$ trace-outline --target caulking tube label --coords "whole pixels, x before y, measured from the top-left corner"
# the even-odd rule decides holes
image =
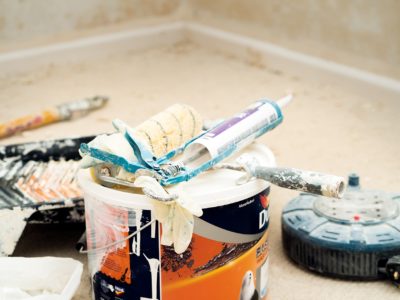
[[[252,142],[258,137],[270,130],[274,128],[282,122],[283,118],[282,113],[278,105],[274,102],[265,100],[261,100],[251,105],[247,109],[222,123],[192,143],[187,150],[187,155],[189,156],[194,154],[193,152],[201,148],[205,147],[212,158],[234,147],[238,150],[246,146]]]

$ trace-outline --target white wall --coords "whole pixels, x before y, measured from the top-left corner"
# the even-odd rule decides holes
[[[175,14],[179,7],[181,0],[0,0],[0,45],[3,46],[7,43],[22,41],[29,39],[45,38],[51,36],[67,35],[79,31],[93,29],[110,25],[128,22],[169,17]]]

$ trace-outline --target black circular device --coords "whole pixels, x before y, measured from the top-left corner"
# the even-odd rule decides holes
[[[290,258],[298,264],[311,270],[329,276],[347,279],[369,280],[384,278],[389,278],[400,285],[400,195],[392,195],[381,191],[361,190],[359,186],[359,177],[353,173],[349,178],[348,187],[342,199],[335,199],[307,194],[302,194],[290,201],[283,211],[282,218],[282,229],[284,249]]]

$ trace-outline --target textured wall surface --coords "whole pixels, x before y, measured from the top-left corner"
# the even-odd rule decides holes
[[[132,22],[158,22],[162,20],[186,18],[265,40],[291,49],[396,78],[400,79],[400,0],[295,0],[123,0],[0,0],[0,50],[9,48],[8,45],[16,42],[21,44],[50,37],[55,38],[110,26]]]
[[[395,77],[400,78],[400,1],[394,0],[320,0],[246,0],[188,0],[192,9],[192,17],[198,20],[231,30],[267,40],[289,48],[346,64]]]
[[[91,29],[132,21],[137,21],[171,16],[179,7],[181,0],[34,0],[0,0],[0,44],[4,43],[71,33],[75,31]]]

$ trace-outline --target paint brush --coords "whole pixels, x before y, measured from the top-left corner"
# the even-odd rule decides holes
[[[70,120],[84,116],[93,110],[103,107],[108,102],[108,97],[100,96],[96,96],[90,98],[62,104],[55,107],[46,109],[38,113],[24,116],[2,124],[0,124],[0,138],[8,137],[20,132],[39,127],[56,122]]]
[[[239,184],[247,182],[252,177],[262,179],[280,187],[311,193],[328,197],[341,198],[343,195],[345,187],[344,178],[339,176],[292,168],[272,167],[261,166],[255,157],[243,153],[236,161],[240,167],[247,172],[246,176],[240,178],[238,182]],[[222,164],[219,168],[228,167]]]

